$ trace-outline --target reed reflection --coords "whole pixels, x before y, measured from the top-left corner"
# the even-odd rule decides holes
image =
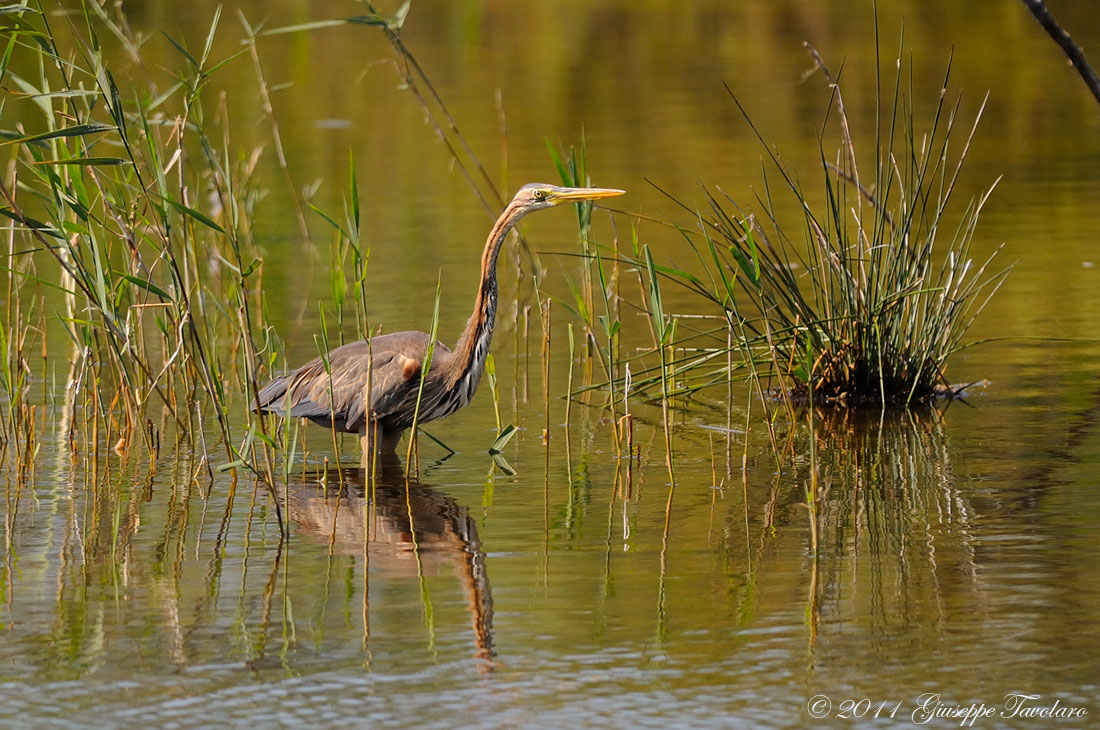
[[[820,486],[818,524],[820,541],[813,565],[817,586],[814,601],[823,619],[834,624],[839,635],[852,620],[865,624],[878,644],[909,635],[913,627],[921,627],[923,640],[938,636],[953,605],[982,610],[981,567],[974,530],[975,510],[953,467],[953,452],[940,411],[931,408],[867,413],[852,409],[826,416],[819,412],[815,432],[818,462],[813,468]]]

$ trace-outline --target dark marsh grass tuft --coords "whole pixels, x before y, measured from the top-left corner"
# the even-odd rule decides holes
[[[724,383],[727,377],[767,378],[786,402],[813,394],[818,403],[908,404],[955,393],[945,374],[947,358],[965,346],[964,334],[1012,267],[990,272],[995,254],[976,262],[970,252],[980,213],[996,183],[956,214],[949,207],[985,101],[959,144],[959,100],[948,102],[949,65],[927,130],[917,129],[911,74],[906,78],[900,53],[891,97],[878,97],[873,168],[861,167],[850,129],[841,84],[810,49],[832,92],[822,122],[820,158],[825,204],[815,208],[799,181],[774,152],[731,90],[730,95],[766,151],[764,182],[755,213],[745,213],[729,195],[705,189],[706,211],[698,216],[704,243],[685,233],[705,272],[704,277],[658,267],[658,272],[718,305],[727,326],[694,336],[730,338],[738,362],[728,361],[731,345],[705,348],[681,338],[676,349],[686,354],[660,366],[676,380],[678,393]],[[783,220],[775,200],[781,189],[791,196],[800,213]],[[825,135],[833,125],[839,126],[840,147],[831,155],[826,149]],[[637,385],[656,389],[662,378],[650,377]]]

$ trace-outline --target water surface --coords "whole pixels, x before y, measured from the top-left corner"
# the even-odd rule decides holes
[[[291,537],[282,541],[269,494],[246,477],[207,473],[190,448],[105,457],[96,483],[86,462],[71,456],[51,408],[30,482],[5,461],[5,541],[0,576],[0,716],[5,726],[311,727],[351,722],[376,727],[791,727],[811,725],[810,699],[826,694],[834,726],[884,725],[886,720],[838,720],[844,700],[859,701],[906,726],[921,694],[938,692],[946,703],[1003,705],[1007,693],[1028,693],[1091,713],[1057,725],[1085,727],[1100,711],[1100,577],[1095,489],[1100,472],[1100,391],[1096,385],[1098,289],[1100,111],[1023,8],[1013,3],[898,3],[880,12],[884,56],[893,55],[902,22],[919,100],[930,110],[953,46],[952,90],[963,93],[961,115],[971,120],[987,90],[990,100],[961,185],[962,200],[1002,177],[975,241],[975,256],[1000,255],[1017,268],[972,330],[973,339],[1012,337],[966,350],[950,362],[954,382],[990,381],[963,403],[905,412],[807,413],[780,428],[787,458],[779,471],[758,400],[738,387],[730,408],[722,389],[674,412],[675,488],[669,486],[660,409],[635,404],[637,453],[627,486],[604,410],[562,400],[542,398],[541,335],[531,294],[530,266],[503,265],[500,333],[494,342],[504,419],[523,429],[496,462],[485,453],[497,430],[488,389],[463,413],[428,429],[459,453],[423,443],[419,476],[387,473],[373,488],[360,474],[325,468],[338,459],[322,429],[305,430],[311,458],[278,492]],[[594,184],[626,188],[621,208],[690,223],[647,179],[695,204],[700,180],[749,203],[760,184],[760,148],[721,84],[729,83],[788,162],[816,184],[816,132],[828,93],[819,76],[798,83],[810,62],[800,43],[808,39],[844,76],[857,135],[874,124],[872,11],[842,3],[603,2],[544,5],[499,2],[413,3],[405,38],[502,190],[556,177],[545,144],[586,144]],[[372,316],[390,331],[428,328],[436,277],[443,276],[442,338],[453,339],[468,317],[483,236],[491,223],[388,63],[389,49],[373,28],[347,27],[264,38],[260,47],[295,185],[319,182],[315,203],[339,211],[353,151],[371,252]],[[284,179],[268,149],[261,166],[268,192],[256,221],[272,318],[294,363],[314,355],[318,308],[328,295],[327,227],[313,219],[316,253],[305,248],[287,202]],[[133,12],[152,66],[178,64],[157,28],[201,45],[215,6],[148,2]],[[552,253],[576,251],[574,218],[560,211],[530,218],[524,230],[547,273],[541,287],[567,301],[577,262]],[[214,54],[234,53],[241,34],[235,11],[271,27],[359,13],[354,3],[288,3],[227,5]],[[235,145],[270,144],[253,70],[245,60],[219,73]],[[564,393],[569,372],[564,307],[555,306],[548,390]],[[638,234],[667,262],[689,265],[680,237],[659,224],[642,222]],[[1085,9],[1057,7],[1078,43],[1100,58],[1100,39]],[[594,233],[602,242],[629,241],[630,219],[597,214]],[[816,473],[823,494],[817,548],[813,549],[805,490]],[[641,318],[624,320],[628,347],[648,341]],[[699,303],[669,291],[670,311],[696,312]],[[976,726],[1038,727],[1036,720],[998,718]],[[39,381],[41,403],[55,403],[58,384]]]

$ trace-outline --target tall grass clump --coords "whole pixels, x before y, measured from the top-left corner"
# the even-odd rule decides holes
[[[226,104],[208,91],[212,76],[246,50],[218,60],[211,56],[221,14],[216,12],[202,46],[194,51],[182,40],[167,38],[177,55],[172,77],[166,82],[135,61],[125,82],[118,83],[98,36],[120,40],[134,60],[144,40],[133,36],[118,7],[115,15],[96,4],[86,4],[82,14],[50,15],[37,6],[5,7],[0,81],[8,90],[1,133],[8,163],[0,180],[0,212],[9,223],[9,270],[52,297],[59,291],[66,305],[49,321],[61,323],[72,344],[65,409],[92,404],[91,419],[103,427],[69,435],[73,450],[96,454],[103,444],[122,452],[142,441],[155,452],[160,426],[192,444],[206,411],[218,423],[229,464],[260,470],[255,448],[270,441],[259,421],[249,421],[247,436],[234,435],[228,414],[236,395],[255,393],[261,350],[271,348],[263,339],[262,262],[251,236],[251,221],[261,194],[251,182],[260,154],[234,150],[225,132]]]
[[[911,70],[906,79],[900,54],[891,95],[883,99],[880,74],[876,74],[876,130],[870,171],[858,158],[840,83],[810,49],[831,90],[819,138],[824,204],[816,204],[768,144],[732,91],[730,95],[766,151],[766,160],[781,184],[775,186],[765,164],[763,192],[757,195],[758,212],[746,213],[725,193],[705,190],[706,211],[698,217],[705,237],[705,251],[692,241],[707,274],[702,278],[666,268],[663,273],[720,306],[736,336],[740,364],[735,368],[725,364],[728,347],[694,348],[671,365],[680,389],[691,390],[720,382],[722,372],[772,377],[772,386],[789,399],[814,394],[816,403],[912,403],[955,392],[944,374],[948,358],[964,346],[965,333],[1011,268],[988,272],[996,253],[977,263],[970,252],[980,213],[996,183],[965,206],[960,215],[949,208],[985,102],[968,130],[958,130],[960,99],[949,102],[947,91],[950,63],[927,129],[918,129]],[[800,212],[790,220],[781,220],[774,187],[786,190]],[[833,153],[827,149],[826,136],[838,125],[840,144]],[[790,231],[801,230],[801,242]]]

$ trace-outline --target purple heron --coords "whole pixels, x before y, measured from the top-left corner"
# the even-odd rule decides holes
[[[363,465],[376,447],[381,454],[392,454],[403,432],[413,424],[421,378],[421,364],[426,357],[429,335],[417,330],[378,335],[341,346],[262,386],[254,406],[257,411],[305,418],[332,430],[359,434],[363,451]],[[480,281],[472,314],[453,351],[437,341],[423,386],[418,421],[423,423],[450,415],[470,402],[481,378],[494,329],[498,295],[496,268],[497,258],[509,232],[524,215],[570,202],[582,202],[621,195],[624,191],[615,189],[562,187],[531,182],[520,189],[493,226],[482,253]]]

